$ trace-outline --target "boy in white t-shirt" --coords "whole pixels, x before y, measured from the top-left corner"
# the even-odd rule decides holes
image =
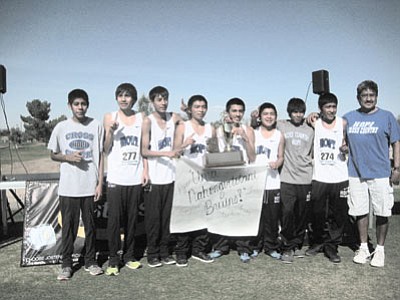
[[[98,266],[95,256],[95,241],[96,243],[94,216],[94,202],[100,199],[102,191],[103,173],[103,140],[104,134],[102,125],[96,120],[86,116],[89,100],[87,93],[80,89],[74,89],[68,95],[68,105],[72,113],[72,117],[57,124],[52,133],[47,147],[51,152],[51,159],[60,162],[60,176],[58,192],[59,196],[59,204],[62,220],[62,268],[57,278],[59,280],[69,280],[72,276],[72,256],[79,225],[80,212],[85,230],[85,269],[92,275],[99,275],[103,273],[102,269]]]

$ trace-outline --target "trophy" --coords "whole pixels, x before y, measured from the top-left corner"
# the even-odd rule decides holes
[[[222,126],[223,133],[223,137],[225,142],[225,145],[224,152],[230,152],[232,151],[233,135],[232,131],[233,127],[234,127],[232,122],[227,122],[225,121]]]
[[[234,137],[233,130],[234,127],[240,127],[240,124],[232,122],[225,117],[222,121],[222,125],[218,129],[219,131],[218,138],[212,138],[207,141],[207,147],[208,153],[204,157],[204,164],[206,168],[215,167],[220,167],[242,165],[245,163],[243,159],[243,155],[242,151],[233,151],[232,145]],[[219,152],[218,139],[223,139],[224,144],[224,148],[223,152]]]

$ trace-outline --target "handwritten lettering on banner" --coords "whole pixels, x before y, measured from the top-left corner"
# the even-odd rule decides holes
[[[209,232],[229,236],[255,236],[258,232],[267,168],[263,166],[242,166],[218,168],[204,169],[183,157],[176,162],[176,176],[170,229],[172,233],[188,232],[207,228]]]

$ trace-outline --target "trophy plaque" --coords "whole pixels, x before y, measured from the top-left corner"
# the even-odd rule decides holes
[[[234,166],[241,165],[245,164],[242,151],[233,151],[232,149],[233,135],[232,130],[233,126],[240,126],[240,124],[236,124],[224,122],[221,129],[222,133],[219,138],[223,138],[225,143],[224,152],[218,152],[218,142],[217,138],[213,139],[209,139],[207,143],[209,153],[205,154],[204,159],[204,166],[207,168],[217,167]]]
[[[242,165],[245,163],[243,159],[243,155],[242,151],[231,151],[231,152],[209,153],[207,153],[204,157],[204,166],[207,168],[218,167],[233,166]]]

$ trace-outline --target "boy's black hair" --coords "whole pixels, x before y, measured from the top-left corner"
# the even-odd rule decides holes
[[[137,100],[137,91],[135,87],[130,83],[121,83],[116,89],[115,94],[115,98],[119,97],[117,96],[124,93],[125,92],[130,96],[131,96],[134,101],[136,102]]]
[[[188,106],[189,108],[192,107],[193,103],[196,101],[201,101],[205,102],[207,108],[208,106],[208,102],[204,96],[200,95],[194,95],[190,97],[188,101]]]
[[[298,98],[291,98],[288,103],[287,108],[287,114],[288,112],[290,118],[291,113],[292,113],[296,111],[305,113],[306,109],[306,105],[304,101],[302,99]]]
[[[245,104],[243,100],[239,98],[231,98],[226,104],[226,112],[229,112],[229,110],[232,105],[239,105],[243,106],[243,111],[245,111]]]
[[[328,103],[335,103],[336,105],[338,104],[338,100],[336,96],[332,93],[324,93],[319,96],[318,103],[319,109],[321,110],[324,105]]]
[[[160,86],[155,86],[157,87],[152,88],[149,93],[149,97],[151,101],[155,101],[154,100],[156,96],[156,95],[160,95],[166,98],[168,98],[169,94],[168,90],[164,87]]]
[[[82,89],[75,89],[71,91],[70,91],[68,95],[68,102],[71,106],[73,102],[73,101],[78,98],[81,98],[86,101],[88,107],[89,105],[89,98],[87,92]]]
[[[261,117],[261,114],[263,110],[269,108],[274,110],[276,117],[277,115],[277,111],[275,105],[271,103],[267,102],[263,103],[259,108],[259,117]]]

